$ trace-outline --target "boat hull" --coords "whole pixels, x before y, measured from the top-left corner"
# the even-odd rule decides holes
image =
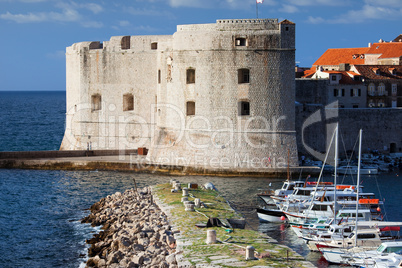
[[[260,222],[269,222],[280,223],[284,222],[283,217],[285,217],[285,214],[281,211],[278,209],[271,209],[257,208],[257,214]]]

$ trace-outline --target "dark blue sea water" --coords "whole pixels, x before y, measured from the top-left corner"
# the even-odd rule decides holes
[[[64,132],[64,127],[66,107],[65,92],[0,92],[0,151],[20,151],[43,150],[58,150],[60,146]]]
[[[85,242],[97,230],[85,224],[81,224],[80,220],[88,213],[88,209],[93,203],[110,194],[132,188],[134,178],[139,188],[169,181],[171,177],[148,174],[138,174],[126,172],[110,172],[19,170],[0,169],[0,268],[29,267],[76,267],[83,266],[87,249]],[[0,92],[0,151],[55,150],[59,148],[64,133],[65,111],[65,92]],[[190,182],[202,184],[212,182],[228,200],[232,202],[240,211],[244,212],[251,227],[279,235],[280,242],[287,244],[307,256],[306,246],[293,239],[288,229],[279,225],[269,226],[259,225],[253,209],[256,201],[255,194],[266,188],[270,182],[273,188],[280,187],[283,179],[243,178],[190,177],[178,177],[184,183]],[[389,220],[402,221],[401,190],[401,178],[397,172],[362,178],[366,191],[372,191],[386,201],[385,211]],[[312,256],[311,260],[316,260],[318,256]]]

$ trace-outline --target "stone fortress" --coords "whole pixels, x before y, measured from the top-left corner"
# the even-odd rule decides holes
[[[125,150],[145,147],[149,149],[147,159],[152,162],[168,165],[197,166],[214,169],[225,168],[244,170],[257,170],[297,164],[297,153],[295,123],[295,82],[294,75],[295,53],[295,24],[287,20],[280,22],[276,19],[239,19],[235,20],[218,20],[212,24],[179,25],[174,35],[138,36],[116,36],[105,42],[83,42],[74,44],[66,49],[67,108],[65,133],[60,150]]]

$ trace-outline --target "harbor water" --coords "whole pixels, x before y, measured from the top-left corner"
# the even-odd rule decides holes
[[[91,238],[93,233],[99,231],[79,221],[88,213],[88,209],[93,203],[110,194],[132,188],[135,183],[140,187],[169,182],[172,177],[152,174],[139,174],[128,172],[98,171],[68,171],[18,170],[0,169],[0,225],[2,236],[0,240],[0,267],[79,267],[84,265],[87,248],[85,239]],[[65,92],[0,92],[0,151],[58,150],[64,133],[65,111]],[[256,194],[269,188],[275,189],[281,187],[284,178],[258,178],[236,177],[232,178],[197,176],[185,176],[176,178],[185,183],[197,183],[201,185],[211,181],[221,193],[234,207],[246,216],[248,227],[264,232],[292,248],[319,266],[326,267],[326,263],[321,260],[319,254],[311,254],[302,241],[298,239],[285,224],[259,224],[254,208],[257,203]],[[402,183],[398,171],[371,176],[362,176],[364,191],[373,192],[381,199],[386,199],[384,212],[388,220],[402,221],[402,211],[400,193]],[[295,177],[305,178],[308,174],[291,174]],[[356,179],[347,177],[345,183]]]

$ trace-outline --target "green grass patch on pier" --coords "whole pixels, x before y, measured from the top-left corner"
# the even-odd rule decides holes
[[[168,184],[154,186],[154,194],[158,197],[160,201],[170,206],[170,212],[173,218],[171,219],[172,223],[180,232],[180,239],[183,244],[183,257],[193,265],[200,264],[211,264],[218,265],[222,267],[233,267],[229,265],[233,263],[233,259],[244,263],[243,267],[264,266],[287,267],[306,267],[310,265],[302,262],[303,258],[286,247],[275,243],[268,243],[269,237],[256,231],[245,229],[236,229],[221,227],[197,228],[196,224],[206,224],[209,218],[216,218],[221,219],[222,223],[227,224],[227,219],[241,219],[242,215],[233,210],[228,203],[217,191],[198,188],[189,190],[188,200],[193,201],[198,197],[207,207],[195,208],[196,212],[185,211],[185,207],[181,201],[182,196],[182,192],[171,192],[172,186]],[[217,234],[217,244],[206,244],[207,232],[209,229],[214,229]],[[246,246],[253,246],[255,249],[255,255],[258,259],[245,261]],[[220,260],[220,255],[223,259],[229,257],[232,261],[225,262]],[[184,183],[181,187],[188,187]]]

